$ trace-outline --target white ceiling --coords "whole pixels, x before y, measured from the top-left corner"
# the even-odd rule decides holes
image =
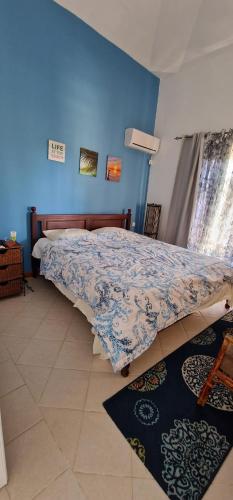
[[[179,71],[185,63],[226,47],[233,43],[233,0],[54,0],[59,4],[72,12],[109,40],[151,71],[160,76]]]

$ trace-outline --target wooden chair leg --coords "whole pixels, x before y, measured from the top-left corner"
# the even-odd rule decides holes
[[[203,386],[200,392],[199,397],[197,401],[197,405],[204,406],[208,398],[209,393],[211,389],[212,389],[215,382],[216,374],[221,364],[223,358],[227,349],[228,343],[229,345],[229,340],[226,338],[224,338],[223,342],[213,366],[208,376],[206,381]]]
[[[209,376],[207,380],[205,383],[202,388],[198,399],[197,402],[198,405],[203,406],[206,404],[209,394],[209,393],[212,389],[214,384],[213,384],[212,380],[209,380],[210,377]]]

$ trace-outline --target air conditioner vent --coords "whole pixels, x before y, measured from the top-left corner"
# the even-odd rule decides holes
[[[151,135],[143,132],[139,130],[131,128],[129,128],[125,130],[125,146],[131,148],[135,149],[151,154],[155,154],[158,152],[160,141],[157,137]]]

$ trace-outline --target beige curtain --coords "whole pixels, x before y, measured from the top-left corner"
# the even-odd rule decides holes
[[[203,133],[197,133],[199,134],[194,134],[192,138],[184,138],[179,159],[175,181],[169,212],[167,227],[165,235],[165,241],[182,247],[187,247],[188,238],[193,209],[196,194],[197,178],[198,180],[203,144]]]

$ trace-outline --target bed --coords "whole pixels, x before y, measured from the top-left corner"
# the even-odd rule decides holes
[[[92,325],[95,341],[110,358],[114,371],[120,371],[125,377],[128,373],[129,364],[149,347],[155,339],[157,332],[202,307],[206,307],[223,299],[232,300],[233,269],[218,259],[198,255],[190,251],[129,232],[131,216],[130,210],[125,214],[87,214],[57,215],[37,214],[34,206],[31,213],[33,254],[35,257],[35,244],[41,245],[42,232],[47,230],[76,228],[89,230],[77,239],[68,240],[64,237],[50,244],[44,240],[44,247],[41,251],[41,274],[48,279],[82,311]],[[33,258],[33,273],[37,273],[36,259]]]

